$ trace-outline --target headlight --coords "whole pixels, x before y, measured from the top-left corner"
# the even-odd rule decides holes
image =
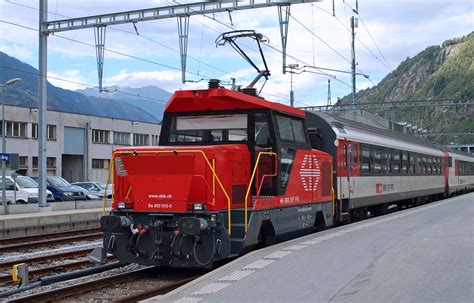
[[[118,204],[118,208],[121,209],[127,208],[126,207],[126,203],[124,202],[119,202]]]
[[[202,203],[197,203],[193,204],[193,210],[196,211],[203,211],[204,209],[204,204]]]
[[[63,194],[66,196],[73,196],[73,193],[71,192],[64,192]]]

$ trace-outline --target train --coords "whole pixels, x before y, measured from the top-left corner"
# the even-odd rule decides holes
[[[113,184],[112,211],[100,219],[103,233],[103,249],[125,263],[185,268],[196,267],[208,268],[218,261],[241,255],[255,248],[337,225],[363,219],[370,215],[384,214],[389,208],[417,205],[474,190],[474,156],[447,149],[429,142],[389,130],[384,130],[326,114],[300,109],[269,101],[259,97],[254,89],[233,90],[222,87],[218,81],[212,80],[207,89],[176,91],[166,104],[158,146],[131,146],[114,149],[110,166],[110,179]]]

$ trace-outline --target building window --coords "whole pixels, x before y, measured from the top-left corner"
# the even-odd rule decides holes
[[[32,160],[32,165],[33,169],[38,169],[38,157],[33,157]]]
[[[47,140],[56,140],[56,125],[47,125]]]
[[[28,157],[26,156],[20,156],[19,159],[19,168],[27,168],[28,166]]]
[[[25,138],[27,135],[27,123],[25,122],[5,121],[6,127],[5,137],[10,137]],[[0,123],[0,135],[3,131],[3,123]]]
[[[56,157],[47,157],[46,162],[47,169],[55,169],[56,167]]]
[[[149,135],[145,134],[134,134],[133,137],[133,145],[136,146],[147,146],[148,144],[149,139]]]
[[[47,140],[55,140],[57,139],[56,134],[56,125],[49,125],[48,123],[47,128]],[[32,123],[32,138],[37,139],[38,137],[38,123]]]
[[[119,145],[130,145],[130,133],[122,132],[114,132],[114,138],[113,143]]]
[[[109,169],[109,164],[110,160],[108,159],[92,159],[92,168],[95,169]]]
[[[110,131],[105,130],[93,129],[92,132],[92,142],[95,143],[107,144],[111,141],[109,139]]]
[[[38,137],[38,123],[32,123],[32,135],[31,137],[35,139],[39,138]]]
[[[159,144],[159,136],[157,135],[152,135],[152,146],[158,146]]]

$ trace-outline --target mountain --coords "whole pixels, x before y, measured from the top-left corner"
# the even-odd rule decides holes
[[[137,88],[112,86],[107,88],[107,92],[99,93],[98,89],[94,88],[87,88],[83,90],[75,90],[87,96],[106,98],[121,100],[129,104],[142,109],[156,118],[161,120],[163,116],[164,106],[172,94],[158,87],[152,86],[148,86]]]
[[[121,119],[153,123],[159,123],[160,120],[142,109],[121,100],[115,99],[86,96],[80,93],[60,88],[48,83],[47,88],[47,109],[51,110]],[[22,82],[8,88],[5,97],[5,104],[36,108],[38,107],[38,70],[0,51],[0,83],[4,83],[10,79],[15,78],[22,78]]]
[[[430,46],[412,58],[406,58],[394,71],[389,74],[375,87],[358,92],[356,96],[359,103],[413,100],[474,100],[474,31],[466,36],[445,41],[441,46]],[[432,106],[419,108],[415,107],[374,111],[372,112],[390,118],[395,117],[395,121],[412,123],[424,128],[433,133],[447,133],[474,132],[474,105],[469,105],[437,107]],[[474,143],[474,135],[461,135],[439,135],[431,138],[440,143]],[[346,104],[351,103],[351,96],[346,96],[341,101]]]

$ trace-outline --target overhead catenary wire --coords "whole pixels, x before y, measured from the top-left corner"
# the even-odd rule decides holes
[[[290,17],[294,20],[301,26],[309,32],[324,44],[328,47],[340,57],[345,61],[350,64],[352,63],[343,55],[335,49],[332,46],[317,35],[310,29],[296,18],[294,16],[290,15]],[[372,85],[376,86],[376,85],[371,79],[367,77],[367,78],[372,84]],[[356,67],[356,68],[360,73],[365,74],[361,69]]]
[[[164,64],[150,60],[131,55],[118,51],[111,49],[105,49],[106,51],[131,58],[139,60],[164,67],[175,70],[181,70],[175,67]],[[348,88],[351,85],[333,75],[327,73],[322,70],[320,74],[334,79],[340,83],[345,84]],[[57,37],[78,43],[80,43],[88,46],[95,47],[94,45],[85,42],[70,38],[58,35],[54,35]],[[216,18],[212,18],[208,16],[204,15],[203,16],[221,24],[222,25],[231,28],[236,28],[231,25],[229,25],[222,21]],[[306,65],[311,65],[291,55],[288,56],[293,59]],[[211,77],[201,75],[201,73],[195,73],[187,71],[188,74],[199,76],[203,76],[203,77],[208,79]],[[282,51],[272,46],[265,44],[265,46],[270,48],[282,54]],[[135,35],[135,32],[131,32],[119,29],[116,30],[126,32]],[[22,6],[25,5],[15,3],[11,1],[10,3]],[[200,62],[206,65],[206,63],[199,60],[196,61]],[[24,28],[31,29],[28,26]],[[151,41],[157,42],[151,39],[149,40]],[[5,22],[11,24],[11,22]],[[226,71],[221,70],[225,73]],[[178,3],[177,1],[174,2]]]
[[[201,13],[199,13],[199,14],[220,24],[230,29],[235,30],[239,30],[239,28],[238,28],[232,24],[230,25],[218,19],[213,15],[213,17],[211,17]],[[329,77],[349,87],[352,87],[352,85],[346,82],[339,79],[334,75],[329,74],[321,70],[321,74]],[[308,66],[312,65],[308,63],[291,55],[287,53],[287,57],[291,58],[296,61]],[[262,44],[262,45],[271,49],[281,54],[284,53],[280,50],[274,47],[269,44]],[[257,51],[248,46],[244,44],[241,44],[244,46],[248,49],[253,50],[251,51],[257,52]],[[279,62],[283,62],[282,61],[278,59],[272,58],[274,60]],[[171,1],[177,4],[181,4],[177,1]],[[220,32],[212,28],[211,29],[213,30],[220,34]],[[317,67],[314,68],[318,69]]]
[[[179,53],[179,50],[178,50],[142,34],[138,35],[138,36],[142,38],[160,46],[176,53]],[[219,71],[224,73],[231,74],[229,71],[226,71],[218,67],[205,62],[192,56],[187,55],[189,58],[196,61],[200,64],[202,64]],[[134,35],[132,36],[137,36],[137,31],[138,30],[130,31],[111,26],[107,26],[108,29],[129,34]],[[7,1],[7,3],[19,6],[38,11],[41,9],[38,8],[19,3],[11,1]],[[48,13],[53,15],[58,16],[65,18],[70,18],[72,17],[61,14],[49,12]],[[136,30],[136,25],[133,23],[133,25]]]
[[[383,61],[365,44],[363,40],[358,37],[360,36],[356,36],[357,41],[378,61],[388,69],[391,70],[392,68],[387,61]],[[321,7],[311,4],[313,6],[329,15],[338,21],[338,23],[348,31],[348,33],[351,33],[351,29],[342,21],[335,15]],[[381,54],[383,58],[384,58],[382,54]]]
[[[390,64],[389,63],[383,54],[377,43],[371,34],[368,28],[365,24],[360,14],[360,12],[357,7],[356,9],[354,8],[345,1],[343,1],[344,5],[345,5],[349,8],[356,14],[357,14],[368,34],[370,38],[371,38],[383,59],[384,59],[387,65],[391,68]]]

